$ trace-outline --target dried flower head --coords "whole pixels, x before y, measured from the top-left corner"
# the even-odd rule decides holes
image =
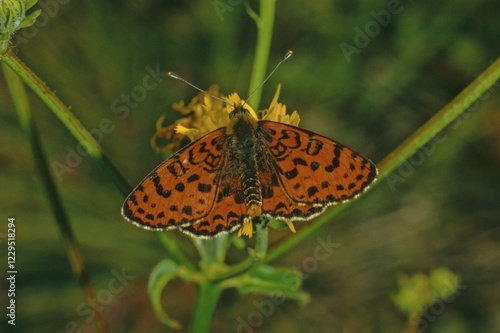
[[[235,93],[225,97],[221,95],[217,85],[211,85],[207,91],[210,94],[202,93],[197,94],[187,106],[183,101],[173,104],[173,109],[186,116],[176,121],[171,125],[164,127],[163,123],[165,116],[159,118],[156,125],[156,133],[151,139],[151,145],[157,152],[166,151],[175,151],[179,149],[189,142],[195,140],[216,129],[229,125],[229,113],[235,108],[232,106],[244,105],[253,117],[259,120],[258,114]],[[280,86],[278,86],[276,93],[268,109],[257,112],[261,115],[260,119],[275,121],[297,126],[300,120],[297,111],[293,111],[291,115],[286,114],[286,106],[278,102]],[[158,146],[157,142],[159,138],[166,139],[173,139],[173,142],[162,147]],[[221,100],[214,98],[211,95],[218,97],[228,102],[225,103]]]

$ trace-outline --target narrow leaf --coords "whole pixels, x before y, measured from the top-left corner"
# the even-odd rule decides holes
[[[179,267],[176,263],[169,259],[164,259],[154,268],[150,276],[148,284],[148,292],[154,310],[161,321],[168,326],[175,329],[181,329],[182,325],[177,321],[168,316],[165,312],[161,304],[162,292],[166,285],[173,279],[179,277]]]

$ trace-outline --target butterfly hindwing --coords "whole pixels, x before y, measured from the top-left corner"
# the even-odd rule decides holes
[[[222,232],[230,232],[239,229],[244,219],[248,218],[247,214],[247,208],[244,202],[243,195],[243,185],[241,181],[241,177],[236,177],[228,175],[225,169],[223,168],[217,195],[213,209],[207,216],[197,223],[181,228],[182,231],[199,237],[210,237]]]
[[[201,220],[211,212],[215,203],[218,190],[220,176],[224,161],[224,146],[223,141],[224,129],[218,129],[189,144],[165,161],[149,174],[134,190],[126,200],[122,209],[122,216],[141,227],[159,230],[187,226]]]
[[[266,163],[261,164],[261,181],[263,198],[262,199],[262,210],[263,214],[266,218],[282,220],[307,220],[321,213],[326,207],[325,205],[311,204],[306,204],[297,202],[290,198],[285,189],[281,183],[272,162],[269,158]]]

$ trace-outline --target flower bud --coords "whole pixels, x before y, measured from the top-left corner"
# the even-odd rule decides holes
[[[26,11],[32,7],[38,0],[0,0],[0,55],[6,52],[8,48],[10,39],[13,33],[22,28],[28,27],[33,24],[38,16],[41,12],[41,10],[34,11],[34,12],[26,16]]]

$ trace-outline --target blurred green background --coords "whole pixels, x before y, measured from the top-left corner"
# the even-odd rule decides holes
[[[213,332],[403,332],[407,318],[390,299],[397,290],[397,274],[427,273],[438,267],[447,267],[460,276],[463,289],[455,299],[423,323],[425,332],[492,332],[500,330],[500,112],[499,85],[395,173],[348,208],[319,233],[274,264],[301,267],[313,254],[320,236],[339,245],[330,256],[305,272],[304,289],[311,294],[311,302],[303,309],[291,300],[279,305],[259,323],[245,328],[265,297],[225,292],[220,300],[213,323]],[[295,55],[280,68],[263,88],[262,109],[268,106],[278,83],[282,84],[281,102],[300,113],[302,126],[342,142],[378,162],[448,102],[500,55],[500,3],[496,1],[333,1],[278,1],[270,64],[275,64],[290,48]],[[113,129],[103,135],[101,145],[132,186],[136,184],[163,159],[148,146],[159,116],[165,113],[169,124],[179,117],[170,105],[180,100],[188,101],[198,92],[178,81],[165,77],[151,90],[140,90],[149,69],[172,70],[204,89],[216,82],[224,93],[236,92],[246,97],[255,47],[256,29],[241,1],[82,1],[40,0],[43,13],[34,27],[19,33],[14,50],[61,98],[88,129],[98,129],[103,118],[111,120]],[[4,254],[7,216],[17,218],[17,321],[13,328],[2,318],[2,332],[94,332],[81,289],[72,274],[58,229],[38,177],[28,143],[22,132],[2,74],[0,89],[1,247]],[[56,182],[84,255],[110,332],[168,332],[151,311],[146,289],[149,272],[165,255],[156,235],[131,225],[119,216],[123,197],[91,158],[85,156]],[[29,99],[49,162],[65,164],[69,151],[77,149],[78,143],[32,92]],[[164,304],[169,313],[188,326],[195,288],[178,281],[167,287]],[[192,258],[197,255],[186,235],[172,231]],[[129,275],[118,292],[109,285],[117,271]],[[288,235],[288,231],[271,231],[271,244]],[[239,252],[229,256],[230,263],[242,259]],[[3,295],[7,284],[3,277],[0,284]],[[124,95],[135,96],[127,106]],[[251,1],[249,5],[258,11],[258,3]],[[380,12],[392,8],[390,17]]]

